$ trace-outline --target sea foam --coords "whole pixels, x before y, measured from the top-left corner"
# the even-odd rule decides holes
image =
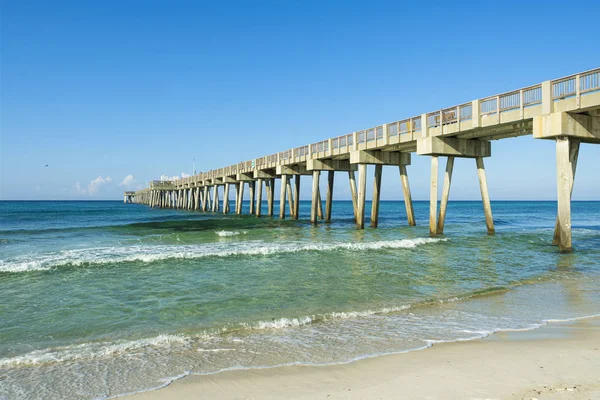
[[[123,262],[143,262],[147,263],[171,259],[195,259],[211,257],[260,256],[267,256],[277,254],[304,252],[324,252],[344,250],[349,251],[356,251],[390,249],[411,249],[421,245],[446,241],[446,238],[416,238],[353,243],[340,242],[326,243],[291,242],[271,243],[263,241],[248,241],[232,243],[213,243],[197,245],[169,245],[145,246],[139,245],[120,247],[104,247],[70,250],[64,250],[59,252],[17,256],[6,260],[0,260],[0,272],[21,272],[45,270],[66,265],[78,266],[96,264],[111,264]]]

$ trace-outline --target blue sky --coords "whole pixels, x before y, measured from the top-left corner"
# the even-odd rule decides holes
[[[0,199],[120,199],[124,188],[140,186],[163,175],[191,174],[193,158],[199,171],[213,169],[347,133],[600,66],[598,23],[600,2],[582,1],[572,4],[552,1],[456,2],[329,2],[325,1],[217,2],[185,1],[22,1],[1,1]],[[492,143],[492,157],[485,160],[491,199],[556,199],[555,143],[524,137]],[[600,157],[600,145],[582,145],[573,199],[600,200],[600,186],[595,163]],[[456,160],[451,199],[480,199],[474,160]],[[428,199],[429,158],[414,156],[408,172],[414,199]],[[402,199],[397,168],[385,167],[383,180],[382,199]],[[336,180],[335,197],[348,199],[348,182],[342,173]],[[304,179],[302,197],[308,199],[310,179]]]

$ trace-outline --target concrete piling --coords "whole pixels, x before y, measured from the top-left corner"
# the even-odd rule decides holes
[[[403,192],[405,206],[407,217],[407,221],[409,226],[415,226],[416,224],[414,215],[414,211],[412,202],[412,198],[407,174],[406,165],[400,165],[399,167],[400,173]]]
[[[578,140],[569,140],[569,159],[571,166],[572,173],[570,193],[569,196],[569,203],[572,196],[577,165],[580,143]],[[557,215],[553,239],[553,245],[559,245],[562,243],[568,243],[562,245],[561,251],[569,251],[570,244],[569,246],[570,238],[563,242],[561,238],[561,230],[559,218],[559,212]],[[558,183],[561,179],[560,176],[558,152],[564,151],[557,142],[557,171]],[[560,162],[565,162],[561,156]],[[557,190],[560,194],[560,189]],[[560,205],[558,207],[560,211]]]
[[[437,235],[437,209],[438,187],[438,156],[431,156],[431,167],[430,190],[430,203],[429,224],[430,236],[434,236]]]
[[[263,181],[260,177],[257,181],[256,201],[255,212],[256,216],[259,217],[261,216],[262,208],[262,199],[263,185]]]
[[[476,162],[478,173],[480,188],[486,221],[487,233],[491,235],[495,233],[494,225],[493,221],[491,205],[489,196],[487,183],[484,165],[483,157],[476,157]]]
[[[249,207],[249,214],[252,215],[255,213],[255,183],[254,181],[250,181],[249,183],[248,181],[250,202]]]
[[[332,212],[333,191],[334,181],[334,172],[336,171],[331,170],[333,171],[328,171],[328,177],[326,197],[326,204],[325,221],[327,222],[331,222]]]
[[[357,219],[357,187],[356,182],[355,175],[354,171],[350,170],[351,171],[348,171],[349,178],[350,190],[351,198],[353,206],[354,216],[355,222]]]
[[[359,164],[358,169],[359,174],[358,181],[357,210],[356,225],[358,229],[364,229],[365,206],[366,200],[366,182],[367,164]]]
[[[437,234],[443,234],[446,213],[450,190],[451,181],[453,168],[454,164],[454,156],[449,156],[447,159],[446,169],[445,173],[442,193],[442,197],[437,224]]]
[[[299,216],[299,212],[300,192],[300,179],[301,175],[297,174],[296,176],[295,174],[294,185],[294,206],[293,219],[298,220]]]
[[[268,180],[269,184],[268,189],[268,215],[269,217],[273,217],[274,213],[274,204],[275,184],[275,179],[274,178]]]
[[[561,252],[570,252],[572,248],[571,217],[571,195],[574,183],[574,179],[579,149],[579,143],[572,143],[568,137],[558,137],[556,140],[556,156],[557,178],[557,193],[558,213],[557,217],[558,221],[558,232],[554,234]]]
[[[286,199],[287,175],[283,174],[284,175],[281,175],[280,198],[280,206],[279,215],[280,219],[285,219],[286,207]]]
[[[372,200],[371,213],[371,217],[370,226],[374,228],[378,226],[378,219],[380,198],[381,186],[382,173],[382,169],[383,165],[380,164],[375,165],[374,186]]]
[[[294,197],[294,193],[292,192],[292,188],[291,183],[292,177],[290,176],[287,180],[286,189],[288,204],[291,219],[296,219],[295,216]]]
[[[311,224],[317,224],[318,213],[319,193],[319,185],[320,171],[314,170],[312,173],[312,189],[311,212]]]

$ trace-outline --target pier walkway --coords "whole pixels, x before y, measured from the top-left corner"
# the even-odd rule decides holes
[[[365,220],[366,180],[367,164],[375,165],[370,224],[377,227],[383,165],[398,166],[404,197],[408,225],[415,225],[407,168],[411,163],[412,153],[431,158],[430,206],[429,229],[432,237],[443,232],[455,157],[473,158],[477,169],[488,234],[495,233],[483,158],[491,156],[491,141],[532,134],[535,139],[556,141],[557,192],[558,210],[553,242],[564,252],[571,251],[571,199],[580,143],[600,144],[600,68],[461,104],[280,152],[174,181],[153,181],[148,188],[134,192],[125,192],[124,202],[142,203],[151,206],[241,214],[244,188],[248,184],[250,199],[250,213],[261,216],[264,183],[268,216],[272,216],[276,181],[279,180],[279,218],[285,218],[287,211],[292,219],[298,219],[300,179],[302,175],[312,176],[311,222],[315,224],[320,220],[331,221],[334,173],[338,171],[348,174],[357,228],[364,229]],[[441,198],[438,212],[438,170],[440,157],[447,158]],[[319,186],[321,171],[327,171],[327,188],[324,211]],[[232,184],[235,190],[235,210],[230,210],[229,195]]]

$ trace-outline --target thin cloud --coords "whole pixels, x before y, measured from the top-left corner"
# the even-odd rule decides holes
[[[75,193],[82,195],[86,195],[93,196],[105,185],[112,182],[112,180],[109,176],[105,177],[99,176],[88,184],[87,188],[83,188],[80,182],[75,182],[74,189]]]

